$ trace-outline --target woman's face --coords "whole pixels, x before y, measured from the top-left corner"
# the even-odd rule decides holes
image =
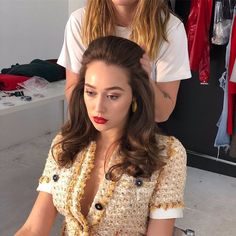
[[[116,134],[120,134],[126,124],[130,108],[132,101],[132,90],[128,82],[129,81],[128,74],[125,69],[122,68],[115,65],[108,65],[101,61],[94,61],[87,66],[87,70],[85,76],[84,99],[88,114],[89,118],[93,124],[96,129],[101,132],[107,132]]]

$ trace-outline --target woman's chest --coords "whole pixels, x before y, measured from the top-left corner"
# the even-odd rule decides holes
[[[98,235],[108,236],[114,235],[118,232],[122,235],[144,235],[149,212],[149,203],[157,183],[157,179],[152,177],[151,179],[137,178],[123,174],[119,181],[115,182],[104,178],[104,172],[103,168],[94,169],[93,175],[91,171],[94,166],[88,168],[89,164],[87,162],[88,166],[82,166],[78,169],[78,165],[68,169],[64,169],[56,173],[59,177],[57,181],[54,182],[52,192],[54,204],[58,211],[60,213],[65,216],[69,228],[71,223],[76,224],[76,230],[82,229],[80,228],[91,230]],[[101,175],[101,179],[96,180],[97,175]],[[123,225],[128,225],[125,232],[123,226]],[[94,191],[93,187],[97,188]],[[134,222],[137,227],[134,227]]]
[[[92,215],[100,210],[96,208],[101,208],[100,211],[102,211],[109,206],[119,209],[120,215],[125,214],[125,212],[133,211],[133,209],[140,209],[140,206],[147,206],[155,188],[156,184],[156,179],[135,178],[124,174],[118,182],[114,182],[105,178],[104,168],[100,168],[97,166],[92,174],[87,170],[81,171],[77,174],[74,168],[64,170],[56,174],[59,176],[58,180],[53,183],[53,192],[52,190],[54,204],[59,212],[64,215],[70,212],[70,208],[76,208],[86,216],[88,214]]]
[[[105,174],[104,160],[100,159],[97,160],[95,159],[93,168],[89,176],[85,181],[85,185],[83,195],[81,199],[80,198],[81,211],[84,216],[87,216],[88,213],[92,203],[98,191],[100,183],[101,185]]]
[[[104,176],[104,162],[100,161],[93,161],[89,158],[85,159],[81,159],[81,161],[77,161],[69,168],[63,168],[55,173],[57,177],[53,184],[52,189],[53,200],[55,205],[57,209],[60,213],[65,214],[76,208],[78,211],[82,212],[84,216],[86,216],[92,203],[94,198],[99,190],[99,186],[102,184]]]

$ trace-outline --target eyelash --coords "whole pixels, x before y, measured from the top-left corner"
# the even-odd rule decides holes
[[[111,98],[109,99],[113,101],[118,99],[120,97],[117,95],[107,95],[107,97]]]
[[[95,92],[91,92],[93,91],[86,90],[85,93],[89,96],[91,97],[95,95]]]
[[[107,95],[107,99],[108,98],[113,101],[117,100],[119,97],[119,95]],[[97,94],[96,93],[92,91],[86,90],[85,92],[89,97],[93,97]]]

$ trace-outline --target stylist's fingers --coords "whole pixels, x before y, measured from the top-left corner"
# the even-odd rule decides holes
[[[139,46],[146,52],[147,52],[147,48],[146,45],[142,44]]]
[[[150,61],[150,59],[147,53],[145,52],[142,57],[144,59],[148,61]]]
[[[141,59],[140,57],[140,62],[142,66],[142,67],[146,72],[148,75],[150,79],[151,77],[151,70],[152,72],[151,62],[149,56],[148,57],[147,53],[144,53],[142,57]]]
[[[149,64],[144,60],[141,58],[140,61],[142,67],[148,75],[149,76],[151,72],[150,65],[151,64]]]

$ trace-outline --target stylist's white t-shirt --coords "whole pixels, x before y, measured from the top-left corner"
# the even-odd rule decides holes
[[[188,52],[187,39],[185,29],[183,23],[176,17],[172,14],[170,14],[170,18],[167,25],[167,36],[168,42],[163,41],[160,47],[160,50],[157,57],[153,62],[153,67],[152,78],[158,82],[168,82],[178,80],[186,79],[191,77]],[[85,8],[80,8],[72,13],[68,21],[65,29],[65,33],[63,46],[57,63],[69,70],[75,73],[79,73],[81,62],[82,56],[86,48],[82,42],[81,36],[82,28],[82,22],[85,12]],[[129,38],[131,33],[130,29],[125,27],[121,27],[117,26],[115,35],[120,37]]]

